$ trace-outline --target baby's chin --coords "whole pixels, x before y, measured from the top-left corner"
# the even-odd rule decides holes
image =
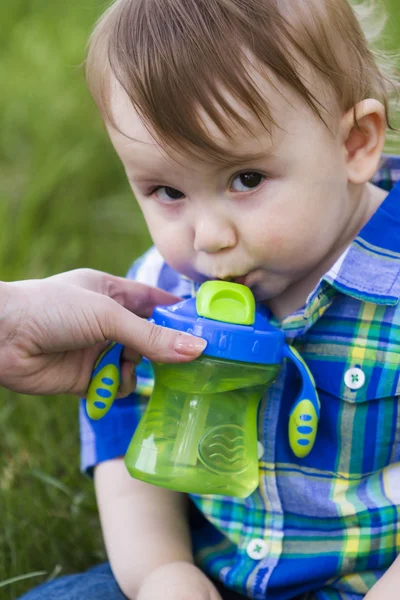
[[[238,282],[250,288],[257,302],[262,303],[267,303],[275,298],[279,297],[285,290],[288,286],[288,281],[283,277],[275,273],[268,273],[261,269],[258,269],[248,274],[247,276],[239,278]]]

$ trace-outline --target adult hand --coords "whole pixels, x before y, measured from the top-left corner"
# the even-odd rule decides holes
[[[192,564],[180,562],[182,563],[173,563],[164,565],[158,568],[146,577],[138,593],[137,600],[223,600],[213,584],[202,571]]]
[[[151,324],[141,317],[149,317],[155,305],[176,303],[178,298],[164,291],[119,277],[88,269],[79,269],[40,280],[31,280],[6,283],[0,281],[0,385],[21,393],[34,394],[47,394],[70,393],[85,396],[95,361],[110,339],[126,346],[123,356],[121,393],[128,394],[134,387],[133,365],[139,361],[141,354],[156,361],[165,362],[184,362],[192,360],[200,355],[206,344],[202,339]]]

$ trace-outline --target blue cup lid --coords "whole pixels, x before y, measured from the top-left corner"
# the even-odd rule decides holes
[[[159,325],[195,335],[204,338],[208,344],[202,355],[234,361],[238,361],[256,364],[278,364],[282,362],[285,339],[284,332],[270,323],[269,318],[271,314],[267,308],[261,305],[256,305],[249,289],[239,284],[215,281],[205,283],[200,287],[197,298],[184,300],[174,305],[154,308],[151,321]],[[230,310],[230,306],[237,309],[239,303],[239,310]],[[238,318],[238,314],[243,314],[243,318]],[[226,314],[227,321],[222,320]],[[255,307],[252,311],[251,302]]]

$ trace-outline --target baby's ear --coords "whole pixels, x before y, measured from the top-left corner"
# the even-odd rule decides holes
[[[382,103],[374,99],[366,99],[355,105],[355,110],[358,126],[355,122],[354,113],[354,108],[345,113],[341,120],[340,131],[344,146],[348,177],[349,182],[356,184],[362,184],[368,182],[372,177],[378,168],[385,141],[385,134],[387,125],[385,109]]]

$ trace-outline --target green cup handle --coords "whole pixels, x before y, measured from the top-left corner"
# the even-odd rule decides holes
[[[302,380],[302,387],[299,395],[290,411],[288,432],[290,446],[294,454],[299,458],[303,458],[310,453],[315,443],[320,415],[320,401],[316,390],[314,378],[305,362],[298,352],[290,346],[285,345],[284,350],[284,356],[293,362],[299,370]]]

